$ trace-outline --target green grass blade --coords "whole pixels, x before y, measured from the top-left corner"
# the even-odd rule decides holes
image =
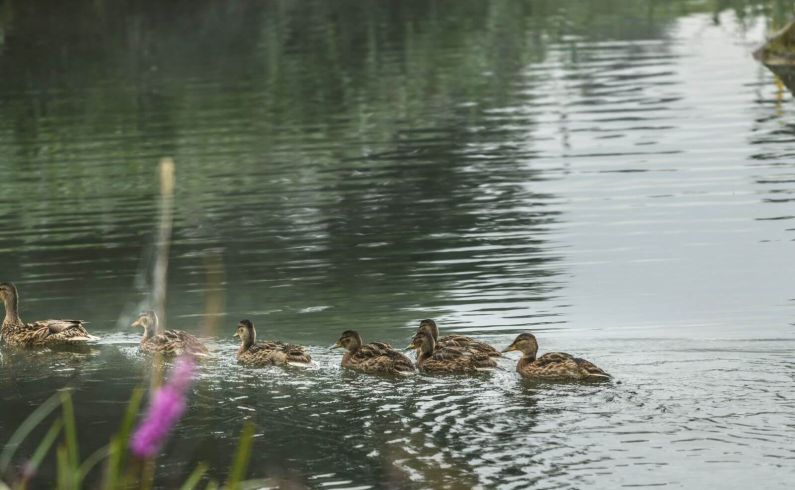
[[[134,389],[129,402],[119,431],[111,440],[109,451],[109,456],[104,486],[107,489],[116,489],[119,485],[119,479],[122,466],[127,454],[127,444],[143,398],[144,391],[141,387]]]
[[[90,471],[101,461],[109,455],[110,451],[110,445],[106,445],[96,451],[83,461],[79,468],[77,478],[77,483],[78,489],[82,484],[82,482]]]
[[[58,418],[51,426],[27,463],[25,473],[28,473],[23,477],[27,479],[27,478],[36,471],[46,455],[50,450],[60,432],[63,427],[63,420]]]
[[[181,490],[192,490],[197,487],[201,479],[207,471],[207,466],[203,463],[197,464],[197,466],[188,478],[181,487]]]
[[[241,480],[245,475],[250,458],[251,448],[253,442],[254,426],[251,422],[247,422],[243,428],[233,464],[225,487],[230,490],[236,490]]]
[[[66,446],[62,445],[58,447],[56,455],[57,467],[57,483],[56,488],[60,490],[69,490],[71,487],[69,480],[70,469],[69,464],[68,450]]]
[[[76,422],[74,414],[74,409],[71,394],[68,390],[61,392],[61,401],[63,416],[66,445],[68,452],[69,463],[71,468],[70,475],[73,479],[73,486],[77,488],[77,476],[80,458],[77,437]]]
[[[0,473],[5,473],[19,445],[25,440],[32,430],[36,427],[51,413],[60,405],[60,398],[57,393],[43,403],[30,414],[20,425],[6,443],[0,456]]]

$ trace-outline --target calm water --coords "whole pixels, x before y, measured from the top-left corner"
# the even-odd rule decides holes
[[[210,461],[214,476],[224,475],[243,420],[254,420],[258,433],[249,475],[270,486],[324,488],[611,488],[639,486],[753,488],[789,487],[795,476],[795,260],[795,108],[767,71],[750,58],[775,17],[792,9],[790,2],[765,2],[773,11],[739,1],[743,9],[694,11],[692,2],[625,1],[271,2],[27,2],[0,3],[0,277],[21,287],[23,318],[84,317],[104,340],[85,355],[37,352],[22,356],[0,351],[0,445],[33,408],[63,386],[75,389],[83,454],[102,446],[117,425],[131,388],[148,382],[152,366],[138,352],[129,317],[146,304],[157,214],[156,161],[170,155],[177,163],[175,224],[168,292],[168,326],[211,335],[220,358],[203,366],[187,416],[161,458],[158,485],[172,488],[196,461]],[[618,380],[608,385],[525,385],[512,371],[516,357],[500,360],[505,370],[476,379],[422,376],[394,381],[340,371],[340,353],[326,350],[344,328],[402,346],[423,317],[437,318],[444,331],[470,334],[503,347],[520,331],[535,331],[543,350],[565,350],[595,361]],[[312,370],[244,369],[233,363],[233,328],[245,316],[257,323],[261,336],[307,344],[319,365]],[[206,306],[208,299],[223,299],[219,314]],[[31,440],[19,452],[29,455],[38,441]]]

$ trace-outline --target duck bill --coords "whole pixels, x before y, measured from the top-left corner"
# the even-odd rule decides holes
[[[416,344],[412,342],[412,343],[407,346],[404,350],[406,351],[415,350],[419,348]]]
[[[142,327],[142,325],[140,319],[136,320],[129,326],[136,328],[138,328]]]
[[[233,334],[233,337],[236,338],[240,338],[240,337],[239,333],[235,332],[237,333]]]
[[[330,349],[334,349],[343,347],[340,341],[338,339],[338,341],[328,347]]]
[[[518,350],[514,344],[511,344],[510,346],[505,349],[501,351],[501,353],[505,353]]]

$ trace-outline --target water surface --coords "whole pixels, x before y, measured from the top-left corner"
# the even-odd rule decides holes
[[[156,162],[165,155],[176,160],[175,222],[168,287],[167,326],[211,335],[219,358],[202,366],[189,411],[160,460],[158,485],[172,488],[196,461],[209,461],[213,476],[223,477],[244,420],[255,421],[257,436],[250,474],[271,486],[323,488],[604,488],[658,486],[677,488],[784,486],[795,478],[795,344],[792,246],[795,239],[795,114],[790,98],[750,56],[780,11],[748,1],[741,9],[694,11],[690,2],[614,1],[610,2],[353,2],[77,2],[6,2],[0,13],[0,276],[19,285],[23,318],[84,317],[104,340],[84,354],[2,352],[0,442],[39,404],[59,388],[74,388],[83,454],[102,446],[117,425],[132,388],[149,382],[151,362],[138,353],[129,318],[147,304],[157,215]],[[519,331],[534,331],[543,351],[564,350],[594,361],[617,379],[611,384],[525,384],[512,372],[515,357],[500,360],[501,371],[481,377],[382,379],[340,371],[340,354],[325,349],[346,328],[402,347],[425,317],[436,318],[444,332],[466,333],[504,348]],[[239,368],[233,361],[233,326],[242,318],[252,318],[262,336],[307,344],[318,365],[311,370]],[[207,307],[208,299],[223,299],[219,312]],[[31,440],[19,452],[30,455],[37,441]]]

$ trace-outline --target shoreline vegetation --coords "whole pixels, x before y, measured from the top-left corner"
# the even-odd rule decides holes
[[[174,365],[169,382],[153,392],[148,410],[135,427],[135,422],[144,397],[144,388],[134,389],[126,408],[122,423],[117,432],[111,436],[108,444],[82,459],[77,440],[77,430],[71,393],[68,389],[58,392],[32,412],[8,440],[0,454],[0,490],[26,490],[36,478],[39,469],[48,456],[55,452],[56,478],[50,487],[62,490],[82,488],[92,477],[99,482],[94,488],[111,489],[153,489],[158,456],[167,456],[160,453],[162,446],[187,408],[187,390],[193,375],[193,359],[180,357]],[[205,489],[237,489],[245,486],[244,479],[250,458],[254,431],[253,423],[247,422],[242,428],[236,451],[224,483],[207,475],[208,466],[199,462],[184,480],[180,488],[187,490],[199,487],[201,483],[206,482]],[[50,424],[49,428],[32,454],[25,459],[15,458],[17,450],[35,428],[45,423],[59,408],[60,412]]]

